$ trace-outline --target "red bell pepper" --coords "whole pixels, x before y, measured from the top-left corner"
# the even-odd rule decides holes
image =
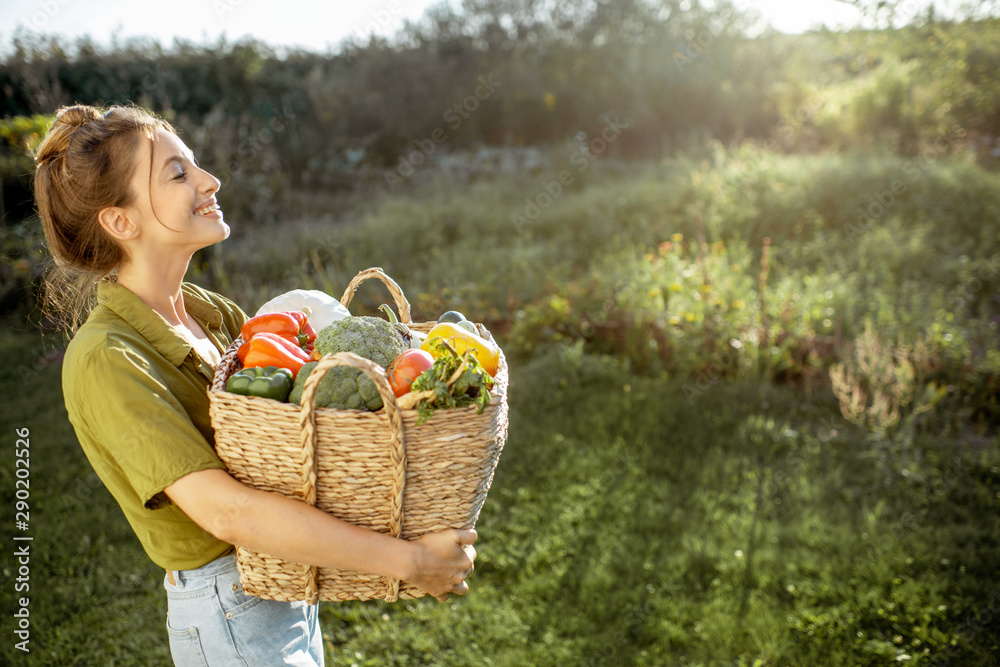
[[[299,329],[297,335],[298,341],[301,347],[308,349],[314,342],[317,336],[317,332],[308,321],[308,315],[302,311],[287,311],[288,314],[295,318],[299,325]]]

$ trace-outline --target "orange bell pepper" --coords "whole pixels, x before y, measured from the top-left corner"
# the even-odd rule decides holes
[[[255,335],[246,342],[247,351],[243,360],[244,367],[262,367],[273,366],[289,369],[295,377],[302,366],[312,360],[307,353],[290,340],[271,332],[262,332]]]

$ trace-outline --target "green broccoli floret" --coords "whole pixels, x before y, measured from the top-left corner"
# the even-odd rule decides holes
[[[337,367],[329,370],[320,382],[316,395],[315,406],[338,409],[355,409],[375,411],[383,408],[383,402],[373,382],[359,370],[351,367]],[[305,381],[319,362],[310,362],[302,367],[299,372],[289,398],[289,402],[300,404]]]
[[[315,342],[315,349],[323,355],[345,352],[352,352],[372,361],[386,369],[396,357],[408,348],[408,344],[403,339],[398,329],[385,319],[367,316],[355,316],[345,318],[335,322],[320,331]]]
[[[385,368],[400,354],[408,348],[399,331],[387,321],[376,317],[358,316],[341,319],[319,331],[314,348],[323,355],[341,352],[353,352]],[[316,396],[316,406],[340,409],[365,409],[374,411],[382,408],[383,402],[373,382],[359,370],[351,367],[337,367],[329,370],[320,382]],[[303,366],[297,376],[288,401],[299,404],[306,379],[315,367],[317,362],[312,362]]]

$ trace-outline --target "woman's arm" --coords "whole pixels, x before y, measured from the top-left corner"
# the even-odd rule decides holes
[[[393,578],[408,582],[440,600],[446,600],[450,593],[463,595],[469,590],[464,580],[471,571],[475,555],[474,543],[477,536],[474,530],[448,530],[428,535],[414,541],[402,540],[345,522],[303,502],[249,487],[236,480],[223,470],[207,469],[188,474],[173,483],[164,490],[168,497],[197,524],[221,540],[290,561],[332,568],[359,571]]]

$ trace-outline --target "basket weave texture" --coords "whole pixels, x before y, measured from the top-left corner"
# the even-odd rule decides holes
[[[442,529],[474,527],[489,490],[500,454],[506,440],[508,369],[502,352],[490,403],[480,415],[476,406],[435,411],[429,420],[417,427],[418,410],[400,410],[381,366],[347,352],[324,357],[310,375],[303,390],[302,406],[225,392],[226,379],[241,367],[236,353],[243,339],[237,339],[224,354],[209,392],[211,421],[215,430],[216,451],[234,478],[250,486],[307,502],[347,522],[404,539],[413,539]],[[237,561],[244,591],[261,598],[287,601],[413,599],[426,594],[408,583],[359,572],[323,568],[291,562],[237,546]],[[374,412],[313,407],[317,384],[328,369],[344,364],[360,368],[373,380],[383,399],[384,408]],[[396,303],[400,319],[412,329],[427,333],[436,322],[410,323],[410,307],[397,284],[376,267],[357,274],[340,300],[347,307],[360,282],[376,276],[387,286]]]

